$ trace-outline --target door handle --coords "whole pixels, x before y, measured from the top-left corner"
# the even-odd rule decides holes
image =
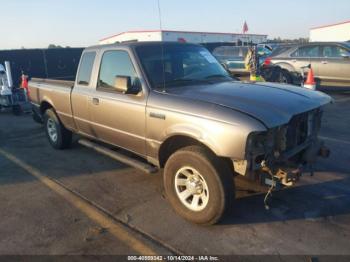
[[[329,62],[327,61],[321,61],[322,64],[327,64]]]
[[[295,59],[293,59],[292,62],[295,63],[298,61]]]
[[[95,105],[99,105],[99,99],[97,98],[92,98],[92,103]]]

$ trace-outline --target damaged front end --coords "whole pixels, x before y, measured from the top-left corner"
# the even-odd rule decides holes
[[[330,153],[329,149],[325,147],[323,142],[318,139],[318,133],[321,126],[322,110],[320,108],[297,115],[292,118],[288,124],[271,129],[266,132],[255,133],[251,133],[247,141],[247,147],[245,165],[245,171],[241,163],[234,161],[235,169],[251,179],[258,180],[261,184],[274,187],[287,186],[291,186],[298,181],[301,175],[305,172],[309,172],[313,176],[313,166],[318,156],[328,157]]]

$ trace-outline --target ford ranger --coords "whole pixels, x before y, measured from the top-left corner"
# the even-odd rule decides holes
[[[162,42],[138,42],[95,46],[85,49],[82,55],[75,82],[45,79],[32,79],[29,84],[30,97],[36,117],[42,117],[49,142],[56,150],[70,147],[73,132],[81,137],[80,143],[116,159],[149,172],[162,170],[165,192],[168,200],[177,213],[186,219],[199,224],[215,224],[231,206],[235,195],[234,176],[241,176],[269,187],[293,185],[307,168],[312,167],[318,155],[327,156],[329,151],[318,138],[323,107],[332,100],[324,93],[281,84],[242,82],[232,79],[216,59],[203,47],[195,44]],[[119,152],[129,151],[130,155]]]

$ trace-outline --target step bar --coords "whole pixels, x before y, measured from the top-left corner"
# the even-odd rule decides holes
[[[95,150],[96,151],[113,159],[140,170],[144,172],[150,174],[158,172],[158,168],[146,163],[136,159],[117,152],[108,148],[88,140],[84,139],[79,139],[78,143],[84,146]]]

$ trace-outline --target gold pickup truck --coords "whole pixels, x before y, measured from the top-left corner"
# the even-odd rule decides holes
[[[202,46],[183,43],[142,42],[89,47],[83,52],[75,82],[44,79],[32,79],[29,84],[30,96],[36,119],[42,119],[49,142],[56,150],[70,147],[73,132],[81,136],[80,143],[118,160],[148,172],[163,171],[165,193],[169,201],[177,213],[190,221],[201,224],[212,224],[217,222],[232,205],[235,194],[234,176],[242,176],[270,187],[294,185],[306,167],[313,165],[318,155],[326,156],[329,152],[317,137],[321,122],[322,108],[331,101],[330,97],[322,93],[291,86],[269,83],[247,83],[233,80],[216,59]],[[123,155],[114,148],[123,148],[133,153],[136,157]]]

